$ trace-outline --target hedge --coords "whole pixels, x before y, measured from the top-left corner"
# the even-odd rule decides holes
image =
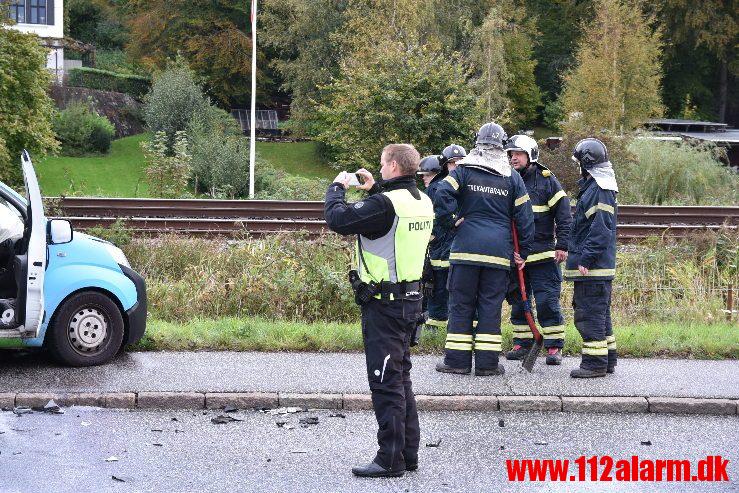
[[[92,89],[125,93],[139,99],[149,92],[151,85],[151,79],[147,77],[134,75],[123,74],[86,67],[69,69],[67,85],[74,87],[83,87]]]

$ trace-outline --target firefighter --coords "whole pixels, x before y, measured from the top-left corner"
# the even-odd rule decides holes
[[[573,304],[575,325],[583,340],[581,366],[571,371],[571,378],[586,378],[601,377],[614,372],[617,361],[616,342],[612,329],[610,308],[611,304],[612,282],[615,276],[616,258],[617,195],[618,189],[614,171],[605,146],[599,139],[588,138],[578,142],[574,149],[572,158],[580,167],[582,178],[578,181],[579,189],[575,213],[570,235],[569,252],[564,273],[565,279],[574,282]]]
[[[429,262],[432,291],[427,301],[428,317],[426,325],[433,330],[442,329],[446,330],[448,315],[448,295],[447,284],[449,268],[449,254],[454,235],[452,230],[444,230],[435,223],[429,248]],[[436,191],[443,178],[457,167],[456,163],[466,155],[465,149],[459,145],[453,144],[444,148],[440,156],[431,156],[422,160],[419,173],[423,173],[426,192],[433,202]],[[423,171],[427,168],[437,173],[429,181],[429,174]]]
[[[532,204],[535,222],[535,233],[532,251],[526,262],[525,275],[527,294],[530,299],[532,291],[536,304],[536,312],[547,353],[546,364],[561,365],[565,329],[560,304],[562,277],[559,264],[567,259],[567,243],[572,220],[570,202],[559,181],[547,167],[538,162],[539,150],[535,139],[525,135],[515,135],[508,140],[506,147],[511,165],[522,177]],[[525,357],[533,343],[533,336],[525,319],[523,302],[512,305],[511,320],[514,334],[512,351],[506,354],[507,360],[520,360]]]
[[[364,181],[359,187],[371,193],[366,199],[349,205],[345,200],[345,191],[350,179],[342,172],[326,192],[325,217],[330,229],[342,235],[356,235],[356,269],[350,272],[350,281],[355,292],[355,299],[360,306],[367,374],[375,414],[379,429],[377,435],[379,450],[371,463],[351,469],[354,475],[365,477],[396,477],[418,468],[418,452],[420,437],[418,414],[410,376],[410,346],[416,336],[422,308],[420,283],[427,247],[433,224],[433,207],[429,198],[416,188],[415,175],[419,166],[420,155],[410,144],[392,144],[385,147],[381,156],[381,183],[377,185],[371,173],[362,169],[357,172]]]
[[[475,147],[442,182],[435,193],[435,213],[439,226],[445,229],[457,228],[451,247],[449,281],[449,317],[444,360],[436,366],[437,371],[448,373],[467,374],[471,372],[473,353],[475,358],[475,376],[502,375],[505,369],[498,363],[502,340],[500,329],[502,303],[508,291],[510,265],[514,260],[517,267],[522,267],[530,250],[534,232],[533,213],[523,180],[518,173],[513,173],[503,148],[506,138],[504,129],[493,121],[482,126],[477,135]],[[520,256],[513,254],[511,223],[512,219],[518,228],[521,248]],[[479,322],[473,336],[473,318],[477,310]]]

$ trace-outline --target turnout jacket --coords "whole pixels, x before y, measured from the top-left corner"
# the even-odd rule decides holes
[[[534,215],[535,229],[534,239],[531,252],[527,260],[528,264],[550,261],[554,261],[554,250],[560,250],[567,251],[569,234],[572,221],[570,202],[559,181],[549,169],[538,163],[531,163],[521,175],[530,198]]]
[[[616,257],[616,241],[617,209],[616,192],[609,190],[601,189],[592,177],[578,180],[579,192],[568,247],[569,253],[564,274],[565,279],[574,281],[591,280],[611,280],[615,277]],[[578,269],[579,264],[590,270],[587,276],[583,276]]]
[[[429,244],[429,257],[432,268],[437,269],[448,268],[451,245],[454,239],[454,229],[445,229],[441,227],[438,221],[434,221],[434,226],[432,232],[433,238]],[[434,203],[437,190],[443,180],[448,175],[439,173],[441,174],[435,176],[427,188],[426,193]],[[434,208],[436,212],[436,204]]]
[[[513,257],[513,247],[511,227],[511,220],[515,221],[518,232],[521,258],[526,259],[531,251],[534,233],[534,223],[531,203],[521,176],[515,171],[507,178],[494,171],[461,165],[450,173],[441,183],[435,193],[435,206],[436,220],[441,228],[446,230],[454,228],[455,214],[464,220],[456,230],[449,258],[451,264],[471,264],[510,270]]]

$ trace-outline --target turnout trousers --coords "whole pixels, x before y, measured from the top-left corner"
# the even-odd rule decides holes
[[[574,281],[573,304],[575,325],[583,340],[581,368],[598,371],[615,367],[617,363],[616,341],[613,334],[610,309],[611,305],[612,281],[608,280],[603,281],[589,280],[587,281]]]
[[[480,265],[451,264],[448,283],[449,295],[449,313],[444,364],[456,368],[471,368],[474,349],[476,369],[492,369],[497,367],[502,344],[501,329],[501,316],[502,306],[509,284],[509,271]],[[473,334],[473,319],[476,313],[479,320]]]
[[[525,266],[524,272],[527,295],[531,300],[533,294],[536,314],[544,341],[544,348],[563,348],[565,329],[560,303],[562,280],[561,271],[557,263],[546,261]],[[533,335],[525,319],[523,302],[512,305],[510,322],[513,326],[513,344],[528,348],[533,345]]]
[[[433,291],[427,302],[428,318],[427,325],[442,328],[447,328],[449,296],[447,287],[449,268],[435,268],[432,270],[433,278]]]
[[[418,414],[410,376],[411,365],[410,354],[410,343],[421,312],[421,298],[417,300],[387,300],[374,299],[361,307],[362,317],[362,330],[368,379],[374,411],[378,425],[377,437],[379,448],[374,461],[381,466],[392,471],[404,470],[406,463],[417,463],[420,434]]]

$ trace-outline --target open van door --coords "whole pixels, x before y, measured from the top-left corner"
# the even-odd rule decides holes
[[[37,338],[44,315],[44,300],[43,287],[47,256],[46,223],[38,180],[28,152],[24,150],[22,154],[22,167],[28,203],[27,216],[24,235],[27,249],[16,256],[15,265],[19,296],[18,302],[19,313],[17,319],[22,325],[18,328],[22,338]]]

